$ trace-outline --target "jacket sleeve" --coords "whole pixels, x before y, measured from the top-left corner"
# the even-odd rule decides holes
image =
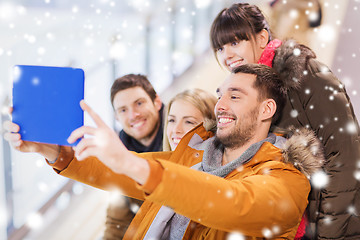
[[[263,237],[263,231],[267,229],[273,229],[278,226],[284,233],[298,224],[305,209],[307,204],[307,196],[310,189],[309,183],[305,176],[293,168],[284,170],[284,164],[279,162],[274,165],[265,166],[266,174],[253,174],[243,179],[234,176],[232,179],[225,179],[167,161],[158,160],[164,168],[162,180],[153,193],[147,196],[148,200],[173,208],[176,212],[189,218],[192,220],[208,227],[226,231],[239,231],[246,235]]]
[[[317,227],[317,236],[321,239],[336,239],[349,236],[360,238],[360,217],[354,213],[354,209],[360,210],[360,182],[356,179],[355,174],[359,167],[360,154],[359,133],[359,126],[350,101],[343,84],[323,65],[315,60],[311,60],[309,72],[309,78],[304,82],[302,87],[297,93],[291,95],[300,99],[292,99],[294,104],[293,108],[304,112],[299,112],[298,119],[303,126],[309,125],[316,133],[318,137],[323,143],[326,160],[324,167],[325,172],[328,174],[329,182],[320,192],[313,191],[315,200],[309,204],[310,221],[316,223]],[[296,102],[300,102],[301,106],[296,106]]]
[[[118,191],[127,196],[138,199],[143,200],[145,194],[143,190],[140,190],[139,186],[133,179],[121,174],[117,174],[112,171],[96,158],[94,157],[90,157],[82,161],[77,161],[72,150],[69,148],[62,147],[57,160],[54,164],[49,164],[58,174],[75,180],[97,188],[109,191]],[[171,152],[157,152],[153,153],[141,153],[143,154],[132,153],[150,160],[154,158],[166,160],[171,156]]]

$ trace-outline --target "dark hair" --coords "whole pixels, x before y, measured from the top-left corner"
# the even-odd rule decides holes
[[[129,74],[116,79],[112,85],[111,90],[111,94],[110,96],[112,105],[115,95],[120,91],[125,90],[129,88],[137,87],[141,87],[148,94],[152,101],[154,101],[156,97],[156,92],[150,82],[147,78],[146,76],[139,74]]]
[[[223,9],[217,16],[213,22],[211,27],[210,34],[210,39],[211,45],[215,53],[217,49],[228,43],[243,40],[251,40],[255,39],[255,35],[260,32],[264,29],[268,31],[269,35],[269,42],[271,39],[271,34],[269,26],[262,12],[257,6],[246,3],[235,3],[231,7]]]
[[[233,69],[232,72],[233,74],[240,73],[244,73],[256,75],[256,79],[254,83],[253,87],[258,90],[259,94],[258,99],[261,101],[268,98],[272,99],[276,102],[277,108],[275,113],[272,119],[272,123],[275,124],[280,117],[281,113],[286,101],[287,91],[282,80],[275,70],[265,65],[261,64],[244,64]]]

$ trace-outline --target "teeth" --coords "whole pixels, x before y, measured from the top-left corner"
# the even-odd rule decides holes
[[[233,68],[239,65],[240,65],[241,61],[239,60],[230,64],[229,65],[230,68]]]
[[[131,127],[135,128],[140,127],[143,123],[143,121],[140,121],[140,122],[133,124],[133,126]]]
[[[234,121],[233,119],[229,118],[219,118],[219,121],[217,122],[222,123],[228,123]]]
[[[177,138],[174,138],[173,141],[176,145],[177,144],[179,143],[181,139]]]

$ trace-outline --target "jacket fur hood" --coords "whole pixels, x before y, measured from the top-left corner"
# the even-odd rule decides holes
[[[292,135],[285,143],[283,146],[283,155],[285,163],[290,163],[293,165],[306,176],[310,178],[312,174],[320,170],[325,161],[322,144],[312,131],[308,129],[304,128],[299,129],[291,128],[289,134]]]
[[[302,44],[298,44],[295,40],[287,40],[282,43],[282,45],[275,50],[275,54],[273,62],[273,67],[279,74],[281,78],[284,82],[284,85],[288,90],[292,88],[299,88],[301,82],[306,73],[307,68],[306,68],[308,61],[312,58],[316,58],[315,53],[310,49]]]

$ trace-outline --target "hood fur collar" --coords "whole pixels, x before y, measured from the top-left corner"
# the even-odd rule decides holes
[[[301,82],[304,77],[307,73],[307,63],[310,58],[316,58],[315,53],[309,48],[301,44],[299,44],[294,40],[285,40],[282,45],[275,50],[275,56],[273,62],[273,68],[279,73],[281,78],[284,82],[284,86],[288,89],[295,88],[299,88]]]
[[[290,163],[293,165],[306,176],[310,178],[311,175],[320,170],[325,161],[322,145],[319,140],[311,130],[304,128],[299,129],[291,128],[288,135],[292,135],[285,143],[283,147],[283,155],[285,163]]]

